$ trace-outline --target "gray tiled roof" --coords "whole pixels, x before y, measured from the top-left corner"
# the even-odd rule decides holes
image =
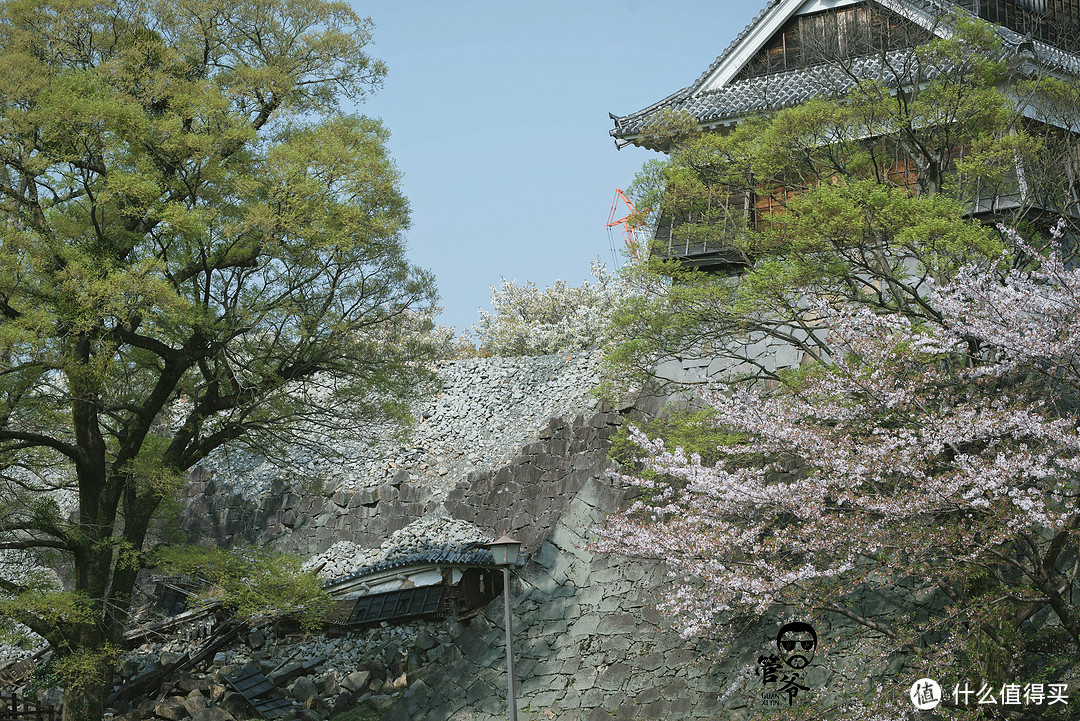
[[[770,111],[799,104],[815,97],[841,96],[855,84],[850,75],[831,65],[811,67],[736,80],[716,90],[697,93],[684,93],[682,97],[670,97],[641,111],[616,120],[616,129],[610,132],[616,138],[638,135],[648,123],[653,112],[662,107],[688,111],[704,126],[744,117],[752,114]],[[895,83],[895,77],[882,64],[880,57],[854,58],[849,68],[851,73],[861,78],[876,78],[887,84]],[[905,51],[898,51],[891,54],[895,59]]]
[[[729,81],[721,88],[709,91],[699,90],[707,78],[728,58],[750,33],[781,0],[770,0],[758,14],[694,83],[647,107],[624,116],[611,115],[616,127],[609,132],[619,145],[629,142],[643,131],[655,111],[664,108],[687,111],[706,127],[740,119],[752,114],[771,111],[799,104],[815,97],[829,97],[841,95],[853,85],[853,81],[836,67],[824,65]],[[1035,39],[1031,44],[1038,64],[1048,70],[1080,75],[1080,56]],[[937,15],[949,4],[930,0],[878,0],[893,11],[929,15]],[[877,78],[887,83],[895,82],[895,78],[884,72],[879,57],[853,59],[850,70],[859,78]],[[1027,38],[1000,25],[997,31],[1003,42],[1002,57],[1009,57]],[[904,51],[896,51],[892,57],[897,58]]]
[[[462,546],[454,546],[448,545],[432,547],[420,552],[396,558],[359,569],[347,575],[329,580],[323,584],[323,588],[330,588],[376,573],[397,568],[434,564],[442,566],[494,566],[494,559],[490,550],[480,547],[473,543],[468,543]]]

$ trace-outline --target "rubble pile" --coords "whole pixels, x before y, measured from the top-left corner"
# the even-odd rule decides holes
[[[413,555],[439,546],[461,546],[467,543],[484,543],[492,540],[481,529],[466,521],[450,517],[443,508],[395,532],[378,548],[365,548],[349,541],[341,541],[333,545],[324,552],[311,557],[302,565],[306,569],[319,569],[318,574],[325,579],[331,579],[346,575],[364,567]]]
[[[396,428],[387,426],[374,434],[372,443],[337,436],[323,451],[302,444],[288,450],[288,463],[236,449],[216,455],[209,465],[247,498],[279,488],[292,487],[297,476],[309,483],[348,492],[374,489],[405,470],[412,481],[422,480],[434,499],[440,500],[470,471],[492,470],[506,463],[521,446],[534,439],[537,430],[552,417],[573,415],[595,407],[596,401],[589,392],[599,381],[599,366],[596,354],[584,353],[515,358],[466,359],[440,362],[437,371],[440,388],[434,399],[428,398],[416,407],[416,425],[406,442],[399,439]]]
[[[106,716],[121,721],[138,721],[156,719],[204,721],[241,721],[259,717],[248,701],[229,682],[254,665],[292,705],[282,719],[326,719],[364,703],[376,709],[388,707],[412,685],[415,673],[446,650],[464,627],[456,620],[416,620],[398,625],[384,623],[337,638],[290,633],[271,624],[248,631],[241,641],[217,653],[209,670],[182,673],[168,678],[155,693],[146,694],[130,707],[111,708]],[[142,675],[168,666],[186,654],[195,654],[199,645],[177,639],[158,644],[146,644],[127,655],[121,665],[118,689]]]

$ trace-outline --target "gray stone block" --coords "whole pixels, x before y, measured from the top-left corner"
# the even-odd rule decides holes
[[[585,721],[612,721],[612,714],[605,708],[601,707],[592,708],[585,718]]]
[[[596,634],[601,621],[601,617],[593,613],[588,613],[575,620],[569,620],[569,632],[571,636],[576,637],[591,636]]]
[[[623,689],[627,684],[634,670],[631,666],[625,663],[619,662],[611,665],[606,669],[600,673],[596,681],[596,686],[606,691],[614,691]]]
[[[629,649],[631,642],[630,636],[622,634],[603,637],[601,642],[600,649],[605,652],[625,652]],[[620,653],[614,656],[621,659],[628,654]]]

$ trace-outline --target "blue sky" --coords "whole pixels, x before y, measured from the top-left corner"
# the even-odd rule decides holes
[[[358,109],[365,114],[382,118],[392,133],[390,144],[413,210],[408,252],[413,262],[435,272],[444,312],[439,321],[462,330],[475,324],[479,307],[489,308],[490,286],[499,284],[501,278],[550,286],[557,278],[574,285],[589,277],[589,263],[598,256],[612,265],[606,221],[615,189],[629,184],[644,161],[659,155],[636,148],[615,150],[608,111],[621,115],[635,111],[694,81],[758,11],[765,1],[662,4],[631,0],[593,0],[536,2],[368,0],[353,6],[377,23],[371,54],[388,62],[390,71],[384,87]]]

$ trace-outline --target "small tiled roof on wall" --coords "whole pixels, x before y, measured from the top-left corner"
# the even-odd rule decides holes
[[[323,588],[330,588],[383,571],[420,565],[459,566],[473,567],[477,566],[494,567],[494,559],[490,550],[470,543],[462,546],[446,545],[432,548],[413,554],[392,559],[359,569],[347,575],[329,580],[323,584]]]
[[[838,96],[850,88],[854,81],[833,66],[821,65],[739,79],[730,79],[718,85],[714,78],[726,63],[730,63],[757,28],[775,13],[786,12],[790,14],[800,3],[789,0],[770,0],[758,14],[694,83],[642,109],[624,116],[609,115],[616,125],[609,133],[620,147],[637,141],[655,113],[662,109],[689,112],[703,128],[713,128],[736,123],[747,116],[797,105],[813,98]],[[1080,56],[1038,40],[1031,40],[1005,27],[997,26],[998,33],[1002,40],[1002,57],[1013,56],[1023,47],[1032,54],[1031,61],[1044,69],[1069,75],[1080,75]],[[878,4],[925,27],[936,27],[933,22],[946,10],[959,10],[954,4],[932,0],[866,0]],[[887,83],[896,79],[888,77],[879,58],[869,56],[852,60],[850,70],[859,77],[877,78]]]

